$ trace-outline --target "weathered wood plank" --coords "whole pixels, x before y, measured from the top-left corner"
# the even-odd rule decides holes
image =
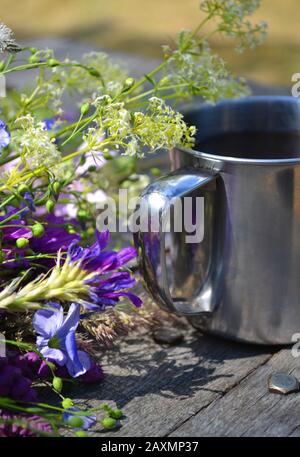
[[[78,398],[91,407],[96,407],[103,401],[115,401],[123,410],[127,417],[119,431],[111,433],[115,436],[162,436],[166,435],[192,416],[229,390],[247,375],[269,359],[272,353],[271,349],[263,349],[229,342],[204,336],[189,330],[183,343],[176,347],[164,348],[155,343],[151,337],[137,335],[129,338],[115,349],[104,354],[102,361],[107,376],[106,381],[98,386],[92,387],[78,393]],[[96,435],[102,432],[98,426],[95,430]]]
[[[286,396],[269,393],[267,386],[268,377],[274,372],[282,371],[288,373],[292,373],[298,378],[300,374],[300,360],[292,357],[290,349],[284,349],[275,355],[264,365],[259,368],[224,396],[216,400],[174,431],[170,436],[180,436],[184,437],[193,436],[291,436],[300,436],[300,393],[292,394]]]

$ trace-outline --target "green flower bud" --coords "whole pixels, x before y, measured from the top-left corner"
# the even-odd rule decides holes
[[[109,150],[105,150],[104,149],[103,154],[104,159],[108,160],[112,160],[113,158],[110,153]]]
[[[135,84],[135,79],[131,77],[129,77],[125,80],[125,84],[124,84],[126,89],[128,90],[129,89]]]
[[[38,49],[34,47],[31,47],[30,50],[31,54],[36,54],[38,51]]]
[[[58,377],[54,377],[52,383],[52,384],[54,388],[57,392],[61,392],[63,387],[63,383],[62,379]]]
[[[112,408],[106,403],[105,403],[101,405],[101,407],[103,410],[108,412],[112,410]]]
[[[48,213],[52,213],[54,210],[55,206],[55,202],[52,200],[48,200],[46,203],[46,208]]]
[[[22,249],[28,246],[29,242],[30,241],[26,238],[22,237],[16,240],[16,247],[20,249]]]
[[[74,405],[73,401],[69,398],[64,398],[62,402],[62,406],[64,409],[68,409],[72,407],[73,405],[74,407]]]
[[[132,182],[130,180],[126,180],[122,182],[122,188],[124,189],[128,189],[132,186]]]
[[[114,419],[118,420],[122,418],[123,414],[122,410],[117,408],[118,409],[113,409],[109,412],[109,416]]]
[[[61,184],[57,181],[54,181],[52,184],[52,189],[55,194],[58,194],[61,188]]]
[[[29,187],[25,184],[22,184],[18,186],[17,192],[21,195],[24,193],[29,191]]]
[[[75,227],[71,224],[65,224],[64,227],[67,231],[68,233],[73,234],[77,233]]]
[[[80,111],[82,116],[86,115],[89,111],[90,107],[89,103],[85,103],[81,106]]]
[[[28,60],[30,61],[28,62],[32,64],[39,63],[40,60],[38,56],[36,55],[31,55]]]
[[[53,59],[49,59],[47,62],[47,64],[51,67],[55,67],[60,65],[60,62],[58,60],[51,58]]]
[[[86,231],[87,234],[90,235],[90,236],[95,234],[95,228],[93,227],[89,227]]]
[[[80,428],[82,427],[84,423],[83,419],[78,416],[77,416],[73,415],[75,416],[70,417],[68,421],[68,425],[69,425],[74,428]]]
[[[82,221],[86,221],[89,217],[89,216],[86,210],[82,209],[79,209],[77,212],[77,216],[78,220]]]
[[[110,417],[105,417],[101,422],[102,425],[105,429],[110,430],[116,427],[116,425],[117,421],[114,418]]]
[[[43,225],[39,223],[35,223],[31,228],[32,233],[34,237],[40,237],[44,234],[45,230]]]
[[[161,170],[159,168],[155,167],[154,167],[150,169],[151,174],[156,177],[162,176],[161,175]]]
[[[76,437],[87,437],[87,433],[86,432],[82,430],[79,430],[75,432]]]
[[[99,77],[101,76],[100,74],[95,68],[91,67],[90,69],[89,67],[89,73],[90,75],[95,77]]]

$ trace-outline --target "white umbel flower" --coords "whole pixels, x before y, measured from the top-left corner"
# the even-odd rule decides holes
[[[13,34],[12,30],[3,23],[0,23],[0,52],[4,52],[6,51],[12,53],[18,52],[21,51],[21,48],[15,40]]]

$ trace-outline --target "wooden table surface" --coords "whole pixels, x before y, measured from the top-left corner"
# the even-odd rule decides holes
[[[128,436],[185,437],[218,436],[300,436],[300,393],[285,396],[269,393],[267,387],[267,380],[271,373],[281,371],[294,374],[300,378],[300,359],[292,357],[290,349],[259,347],[230,342],[201,334],[188,326],[184,330],[184,340],[176,346],[162,346],[156,343],[150,333],[136,333],[121,339],[113,349],[100,351],[99,358],[106,375],[105,381],[97,385],[87,386],[76,392],[75,396],[84,404],[90,407],[97,407],[104,401],[122,408],[126,416],[120,429],[114,432],[105,432],[105,436],[123,437]],[[87,50],[86,45],[60,40],[45,40],[48,46],[56,48],[59,57],[67,53],[75,58]],[[144,62],[140,59],[125,57],[135,74],[142,74],[153,67],[153,62]],[[254,94],[262,94],[287,93],[285,89],[271,88],[253,84]],[[98,425],[93,429],[94,436],[103,436],[102,427]],[[25,81],[11,78],[10,83],[16,86]]]
[[[104,382],[96,386],[85,387],[77,393],[77,399],[83,404],[89,407],[97,407],[104,401],[121,408],[126,416],[120,429],[114,432],[105,432],[105,436],[124,437],[131,436],[178,437],[225,436],[300,436],[300,393],[282,395],[269,393],[267,386],[268,377],[275,372],[285,372],[300,376],[300,359],[294,358],[289,348],[259,347],[231,342],[201,334],[189,327],[184,332],[184,340],[176,346],[163,346],[155,342],[151,334],[133,334],[123,339],[112,349],[106,350],[99,358],[107,375]],[[100,425],[93,429],[94,436],[104,436]]]

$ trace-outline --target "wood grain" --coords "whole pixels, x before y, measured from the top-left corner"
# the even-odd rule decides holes
[[[107,376],[105,382],[94,387],[89,386],[78,393],[78,399],[89,407],[97,407],[102,401],[115,402],[123,410],[127,417],[123,422],[123,427],[116,432],[107,433],[116,436],[165,436],[176,430],[186,421],[213,402],[222,397],[244,378],[270,359],[273,350],[266,348],[256,348],[252,346],[232,343],[202,335],[187,329],[184,342],[175,347],[163,347],[155,343],[150,335],[131,337],[122,342],[113,351],[107,351],[101,360]],[[98,425],[94,432],[96,436],[102,433],[101,429]],[[183,429],[179,432],[184,434],[188,429]]]
[[[300,436],[300,393],[295,393],[287,396],[269,393],[267,386],[268,376],[277,371],[292,373],[299,378],[300,372],[300,360],[292,357],[290,349],[285,349],[273,356],[267,363],[256,370],[222,397],[217,399],[184,424],[177,428],[171,435],[184,437],[195,436]]]

